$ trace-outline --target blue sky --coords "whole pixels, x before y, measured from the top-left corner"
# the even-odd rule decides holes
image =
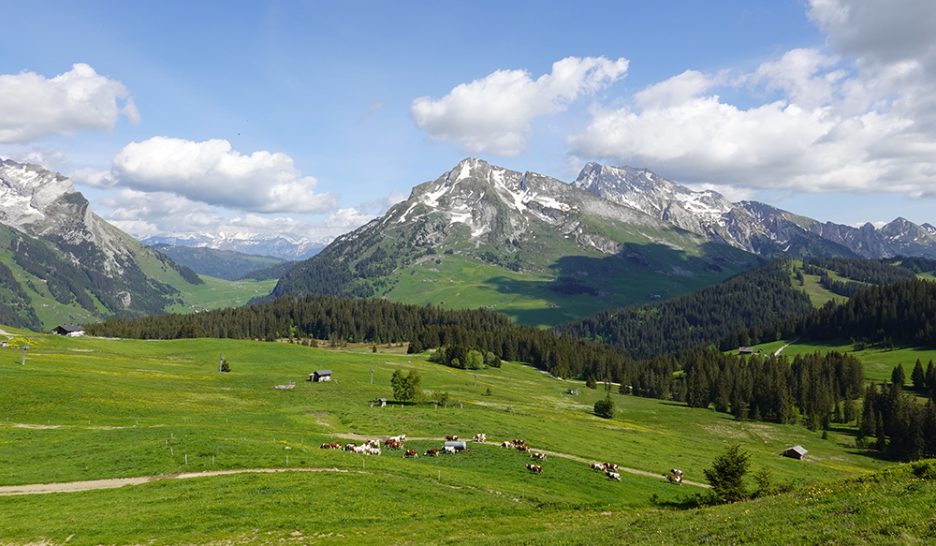
[[[419,182],[434,179],[468,154],[514,169],[537,171],[571,181],[587,160],[646,167],[676,181],[718,190],[733,198],[761,199],[796,213],[848,224],[905,217],[917,222],[936,222],[931,212],[936,188],[936,49],[931,29],[936,27],[936,6],[927,1],[776,0],[768,2],[151,2],[0,2],[8,26],[0,39],[0,156],[36,161],[69,175],[103,215],[135,235],[199,232],[281,233],[318,239],[340,234],[379,214]]]

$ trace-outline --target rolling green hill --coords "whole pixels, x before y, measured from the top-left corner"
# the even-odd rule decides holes
[[[37,335],[5,328],[31,345],[25,367],[16,348],[0,350],[0,459],[0,486],[161,475],[185,472],[255,469],[319,469],[315,472],[222,475],[163,480],[115,489],[27,496],[0,496],[0,542],[13,544],[42,542],[68,544],[352,542],[363,543],[506,542],[620,542],[623,522],[651,519],[664,526],[672,512],[654,507],[651,498],[670,503],[702,488],[670,485],[659,477],[673,467],[683,468],[689,481],[703,481],[702,469],[732,441],[751,451],[755,468],[769,468],[777,481],[821,487],[831,479],[859,476],[891,466],[852,448],[853,439],[848,429],[830,431],[826,439],[799,426],[738,421],[725,414],[689,408],[677,403],[611,394],[617,410],[610,421],[592,415],[592,405],[605,394],[516,363],[470,372],[428,363],[424,356],[317,349],[291,344],[228,340],[133,341]],[[472,443],[468,452],[452,456],[407,459],[388,449],[378,458],[318,448],[321,442],[408,434],[407,447],[421,451],[441,444],[440,438],[451,433],[467,438],[484,431],[492,442],[521,437],[534,448],[551,452],[539,477],[524,470],[530,458],[519,451]],[[370,402],[391,395],[389,377],[396,370],[419,372],[427,400],[447,395],[448,403],[381,407]],[[589,469],[588,461],[611,461],[649,475],[624,472],[619,483]],[[779,451],[795,443],[808,447],[811,457],[806,463],[779,457]],[[321,384],[302,381],[312,370],[333,369],[336,381]],[[677,515],[718,529],[723,524],[704,511]],[[231,364],[230,374],[216,371],[221,353]],[[646,535],[653,538],[654,526],[649,520],[639,526]],[[295,380],[293,391],[272,388]]]

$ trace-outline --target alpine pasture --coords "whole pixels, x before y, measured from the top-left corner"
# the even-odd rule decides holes
[[[891,466],[855,448],[849,430],[830,431],[826,439],[799,426],[736,421],[729,415],[684,407],[679,403],[619,395],[612,389],[615,413],[611,420],[593,416],[592,406],[606,391],[556,379],[517,362],[474,372],[428,363],[426,356],[319,349],[284,343],[208,339],[153,341],[65,338],[8,329],[14,337],[0,355],[0,493],[0,543],[223,543],[327,541],[380,543],[541,540],[553,536],[586,541],[598,521],[613,534],[615,523],[639,517],[666,518],[670,510],[658,507],[704,490],[687,482],[705,482],[702,470],[732,442],[752,453],[752,470],[768,468],[777,482],[803,484],[861,475]],[[11,486],[153,476],[165,479],[119,488],[33,495],[10,494]],[[419,458],[405,459],[402,451],[383,448],[380,457],[319,448],[323,442],[360,442],[361,438],[382,439],[406,433],[406,449],[418,450]],[[395,370],[417,370],[425,402],[407,405],[373,403],[392,396],[390,377]],[[468,441],[468,452],[427,458],[422,454],[453,433]],[[529,454],[495,444],[521,438],[534,450],[549,453],[547,460],[533,461]],[[173,480],[167,474],[241,470],[283,470],[275,473],[243,472]],[[589,462],[614,462],[622,467],[620,482],[591,469]],[[778,453],[795,443],[808,447],[810,455],[805,463],[784,458]],[[307,383],[309,372],[333,369],[334,382]],[[674,467],[684,470],[687,484],[668,484],[662,476]],[[221,354],[231,365],[231,373],[218,372]],[[475,433],[486,433],[488,444],[470,442]],[[525,468],[531,462],[544,466],[537,476]],[[293,390],[273,389],[290,381],[297,383]],[[20,344],[30,344],[24,366]],[[448,395],[445,407],[430,402]]]

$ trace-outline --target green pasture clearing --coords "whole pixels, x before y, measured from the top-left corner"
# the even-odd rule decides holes
[[[936,349],[912,347],[908,348],[886,348],[878,346],[869,346],[857,352],[853,343],[840,341],[820,342],[797,341],[791,344],[783,350],[782,354],[792,358],[799,354],[805,354],[835,351],[849,354],[859,359],[863,364],[866,381],[878,382],[890,382],[892,370],[899,364],[903,365],[908,383],[910,375],[917,359],[921,360],[924,368],[930,359],[936,362]],[[778,348],[789,343],[789,341],[778,341],[754,346],[755,349],[762,349],[765,354],[770,354]]]
[[[409,460],[388,449],[378,458],[320,449],[322,441],[344,441],[339,434],[355,433],[377,438],[404,432],[412,438],[486,433],[491,441],[523,437],[532,447],[662,474],[674,466],[685,470],[687,480],[704,481],[702,470],[731,443],[740,443],[753,454],[754,468],[769,467],[777,480],[801,483],[857,475],[891,466],[854,448],[851,434],[833,430],[827,438],[798,426],[736,421],[729,415],[687,408],[683,404],[614,394],[616,418],[604,421],[590,412],[604,391],[557,379],[519,363],[473,372],[433,365],[420,356],[314,349],[283,343],[204,339],[168,341],[106,340],[32,334],[26,366],[20,366],[20,350],[0,349],[0,485],[58,482],[240,468],[311,467],[365,472],[229,476],[158,482],[115,490],[0,498],[0,542],[63,542],[72,534],[69,544],[288,540],[297,531],[307,540],[425,542],[473,537],[496,539],[526,533],[576,529],[604,512],[616,514],[651,508],[650,496],[673,500],[698,489],[674,486],[655,478],[622,473],[623,482],[612,482],[580,461],[549,457],[543,476],[533,476],[524,469],[530,458],[514,450],[472,443],[470,451],[455,456]],[[394,370],[418,370],[427,396],[447,392],[455,405],[371,406],[371,400],[392,395],[388,380]],[[806,446],[812,458],[806,463],[779,457],[779,451],[796,443]],[[333,369],[336,382],[317,384],[303,381],[312,370]],[[407,445],[420,450],[440,445],[438,440],[416,440]],[[232,373],[217,372],[220,353],[231,362]],[[278,392],[273,386],[295,380],[295,390]]]
[[[608,309],[672,298],[720,282],[733,272],[728,271],[717,273],[705,271],[697,266],[684,265],[684,270],[677,261],[669,265],[674,271],[663,272],[641,267],[616,267],[612,275],[606,273],[611,259],[597,254],[593,257],[584,256],[567,258],[573,271],[562,273],[588,286],[595,284],[590,277],[601,278],[600,286],[592,286],[599,294],[567,294],[555,290],[556,272],[544,268],[543,272],[517,272],[503,267],[482,263],[457,255],[437,255],[396,272],[394,287],[387,295],[391,300],[419,305],[430,304],[449,309],[490,307],[519,323],[534,326],[550,326],[579,319]],[[662,261],[675,259],[664,251],[644,250],[648,256]]]
[[[176,313],[194,312],[221,308],[242,306],[252,299],[268,295],[276,285],[276,279],[259,280],[249,279],[231,281],[203,275],[199,275],[205,282],[200,285],[188,285],[181,292],[182,302],[168,307],[167,312]]]

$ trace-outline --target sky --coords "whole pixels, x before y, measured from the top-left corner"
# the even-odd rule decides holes
[[[99,214],[135,236],[235,233],[327,240],[367,222],[407,196],[414,185],[435,179],[468,155],[519,171],[534,171],[572,182],[586,161],[643,167],[690,187],[714,189],[735,200],[757,199],[816,219],[854,225],[902,218],[936,224],[936,6],[931,0],[825,0],[605,2],[467,2],[159,1],[0,1],[6,24],[0,36],[0,156],[39,164],[69,176]]]

